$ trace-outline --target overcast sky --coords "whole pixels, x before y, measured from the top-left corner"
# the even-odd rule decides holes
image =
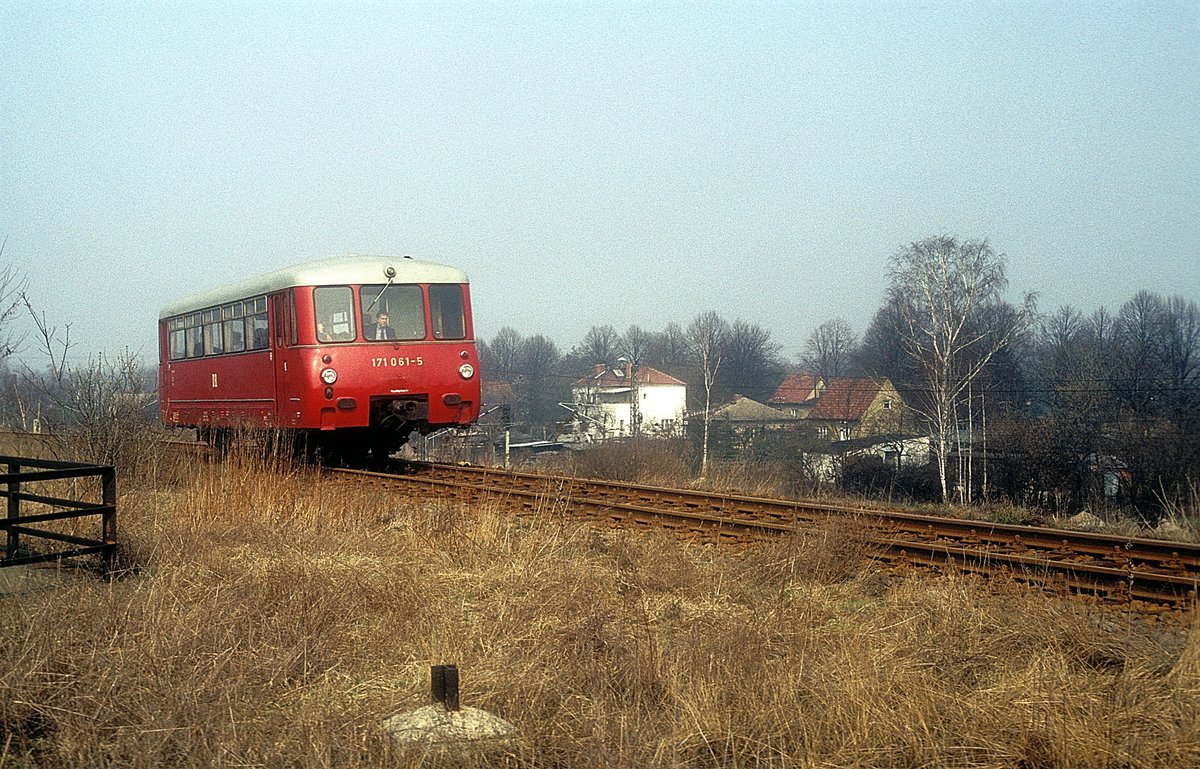
[[[658,329],[710,309],[764,325],[792,361],[815,326],[840,315],[861,334],[883,297],[887,258],[903,244],[939,233],[987,239],[1008,258],[1011,296],[1036,290],[1042,309],[1116,307],[1140,288],[1200,299],[1200,3],[1064,2],[523,3],[99,3],[0,2],[0,239],[8,238],[1,261],[25,271],[33,299],[53,322],[70,323],[77,354],[133,348],[153,359],[157,310],[181,295],[301,261],[349,252],[411,255],[463,267],[472,278],[477,334],[488,339],[503,325],[552,337],[565,351],[597,323]]]

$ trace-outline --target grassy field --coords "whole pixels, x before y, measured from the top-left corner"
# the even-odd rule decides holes
[[[120,532],[128,575],[111,583],[82,578],[56,590],[0,598],[0,767],[336,767],[497,766],[530,767],[1190,767],[1200,765],[1200,625],[1157,626],[1128,615],[952,575],[886,574],[852,529],[833,527],[744,552],[684,544],[666,536],[604,532],[560,521],[556,500],[546,500],[541,517],[517,520],[500,508],[411,500],[345,486],[315,471],[283,470],[237,456],[225,465],[199,464],[190,472],[155,472],[122,490]],[[380,726],[384,718],[428,703],[430,664],[459,664],[463,704],[491,710],[518,726],[521,737],[503,744],[444,747],[393,745]]]

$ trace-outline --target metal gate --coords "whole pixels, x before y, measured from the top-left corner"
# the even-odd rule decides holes
[[[96,553],[100,554],[102,570],[110,573],[115,565],[116,545],[116,475],[114,467],[42,459],[0,456],[0,464],[5,470],[0,476],[0,495],[7,497],[7,517],[0,517],[0,526],[6,534],[6,546],[0,567],[45,562]],[[98,501],[67,498],[34,492],[53,480],[98,478]],[[49,522],[91,517],[99,517],[99,538],[91,538],[35,526]],[[34,538],[59,543],[50,551],[22,547],[22,537]],[[87,489],[81,488],[73,497],[95,496],[86,494]]]

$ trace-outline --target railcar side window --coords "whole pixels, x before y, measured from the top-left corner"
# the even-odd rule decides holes
[[[186,335],[183,318],[174,318],[169,321],[169,355],[171,360],[178,360],[186,358],[187,354]]]
[[[466,337],[463,293],[460,285],[430,285],[429,290],[430,314],[433,336],[437,339],[462,339]]]
[[[266,301],[265,296],[232,303],[173,318],[168,321],[170,360],[178,360],[268,348]]]
[[[269,346],[268,323],[266,313],[261,314],[256,314],[246,319],[250,349],[254,350],[267,349]]]
[[[204,324],[204,355],[222,354],[223,350],[223,338],[220,317],[221,312],[219,307],[203,311],[202,317]]]
[[[242,306],[240,302],[222,307],[223,331],[226,352],[241,352],[246,349],[245,338],[245,327],[242,315]]]
[[[203,345],[202,330],[200,326],[186,328],[185,332],[187,349],[187,358],[193,358],[202,357],[203,353]]]
[[[420,285],[375,284],[362,286],[359,293],[360,305],[362,309],[364,327],[368,340],[376,338],[413,341],[426,338],[425,312],[423,296]],[[388,317],[388,327],[393,331],[392,335],[371,333],[375,328],[380,312]]]
[[[269,347],[267,312],[265,295],[243,301],[243,312],[245,316],[245,323],[248,348],[252,350],[265,349]]]
[[[356,335],[353,304],[353,294],[350,288],[345,286],[314,288],[313,297],[318,342],[337,342],[354,340]]]
[[[188,358],[202,357],[203,353],[203,329],[201,325],[201,314],[198,312],[187,315],[184,322],[186,330],[187,354]]]

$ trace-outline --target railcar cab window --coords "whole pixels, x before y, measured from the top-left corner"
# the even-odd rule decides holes
[[[317,340],[322,343],[352,341],[356,334],[354,315],[353,294],[350,288],[345,286],[314,288],[313,295]]]
[[[430,313],[433,335],[435,339],[465,339],[466,333],[463,294],[461,285],[430,285],[429,290]]]
[[[376,317],[382,313],[388,317],[388,325],[394,332],[392,339],[410,341],[424,339],[426,335],[424,302],[421,287],[417,285],[378,284],[361,286],[359,292],[360,304],[364,318],[365,338],[369,341],[376,340]]]

